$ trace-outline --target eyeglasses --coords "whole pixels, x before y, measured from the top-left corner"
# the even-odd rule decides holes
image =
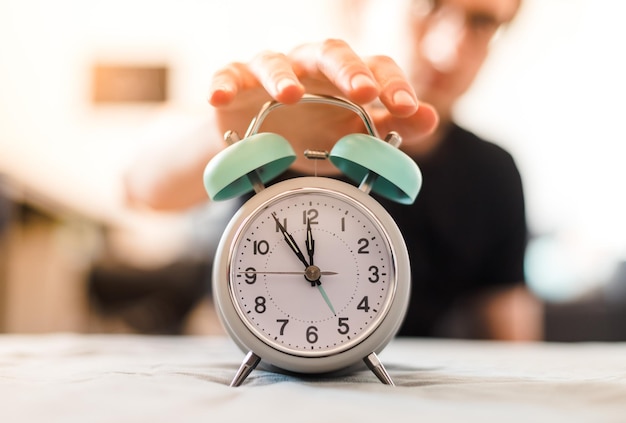
[[[440,0],[411,0],[411,17],[422,22],[436,22],[453,19],[456,24],[460,26],[466,31],[466,35],[474,42],[478,44],[488,44],[496,37],[500,30],[509,21],[500,18],[488,10],[478,8],[474,9],[470,8],[465,8],[456,4],[452,1]]]

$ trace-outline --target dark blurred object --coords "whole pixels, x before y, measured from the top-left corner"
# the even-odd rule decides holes
[[[626,262],[622,262],[618,267],[612,279],[603,287],[578,300],[562,303],[547,303],[545,309],[545,341],[568,342],[621,342],[626,341]]]
[[[626,306],[626,261],[622,261],[618,266],[612,278],[604,290],[604,292],[606,299],[609,303],[619,303],[622,307]]]
[[[153,269],[141,269],[120,265],[98,265],[93,268],[88,280],[88,290],[91,301],[103,316],[114,316],[120,318],[136,332],[147,334],[182,334],[188,314],[200,300],[206,296],[210,286],[210,267],[207,263],[193,262],[177,262],[166,266]]]
[[[238,198],[232,200],[208,204],[189,212],[187,217],[193,230],[189,242],[189,248],[174,259],[170,264],[153,268],[140,268],[126,263],[112,244],[108,243],[100,262],[95,264],[89,276],[89,295],[98,312],[104,317],[119,318],[136,332],[150,334],[179,334],[184,333],[186,323],[196,306],[203,300],[211,297],[211,283],[212,261],[220,238],[228,222],[243,200]]]
[[[106,103],[110,104],[121,103],[161,103],[167,101],[168,93],[168,66],[144,66],[113,64],[96,64],[92,70],[92,101],[97,104]]]
[[[6,233],[10,223],[12,214],[12,203],[6,193],[6,189],[4,180],[0,174],[0,332],[4,331],[6,318],[5,303],[7,284],[7,265],[6,260],[7,256]]]
[[[12,214],[12,203],[8,196],[6,187],[6,183],[0,174],[0,237],[4,236],[4,233],[8,227]]]

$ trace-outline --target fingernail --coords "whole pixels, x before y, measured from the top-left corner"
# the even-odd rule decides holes
[[[296,82],[290,79],[281,79],[276,85],[277,92],[281,93],[282,92],[287,89],[291,87],[294,87],[298,85]]]
[[[408,92],[404,90],[399,90],[394,93],[392,100],[395,104],[399,106],[416,107],[417,104],[413,96]]]
[[[371,78],[364,74],[357,74],[351,78],[350,83],[351,88],[356,90],[357,89],[365,87],[370,87],[374,86],[374,82]]]

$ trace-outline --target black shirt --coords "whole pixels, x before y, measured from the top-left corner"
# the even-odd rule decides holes
[[[440,320],[458,300],[468,298],[487,288],[522,282],[524,278],[523,265],[527,234],[524,200],[520,175],[511,155],[501,148],[480,138],[456,125],[452,125],[444,138],[426,160],[415,159],[423,174],[423,186],[414,204],[402,205],[374,195],[395,220],[406,241],[411,263],[412,287],[409,309],[398,336],[435,336]],[[302,175],[288,171],[271,183]]]
[[[511,155],[499,147],[455,125],[434,152],[425,160],[416,160],[423,174],[423,186],[414,204],[406,207],[383,199],[378,199],[394,218],[405,238],[410,256],[412,273],[412,292],[408,313],[399,333],[400,336],[432,336],[439,320],[457,300],[471,296],[485,288],[521,282],[524,278],[523,265],[527,236],[524,200],[520,175]]]

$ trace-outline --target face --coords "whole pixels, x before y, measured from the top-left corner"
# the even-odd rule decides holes
[[[487,56],[490,44],[499,29],[513,18],[519,6],[519,0],[412,0],[410,15],[411,53],[410,58],[410,77],[420,99],[431,104],[438,110],[442,121],[449,120],[452,108],[457,99],[469,89]]]

